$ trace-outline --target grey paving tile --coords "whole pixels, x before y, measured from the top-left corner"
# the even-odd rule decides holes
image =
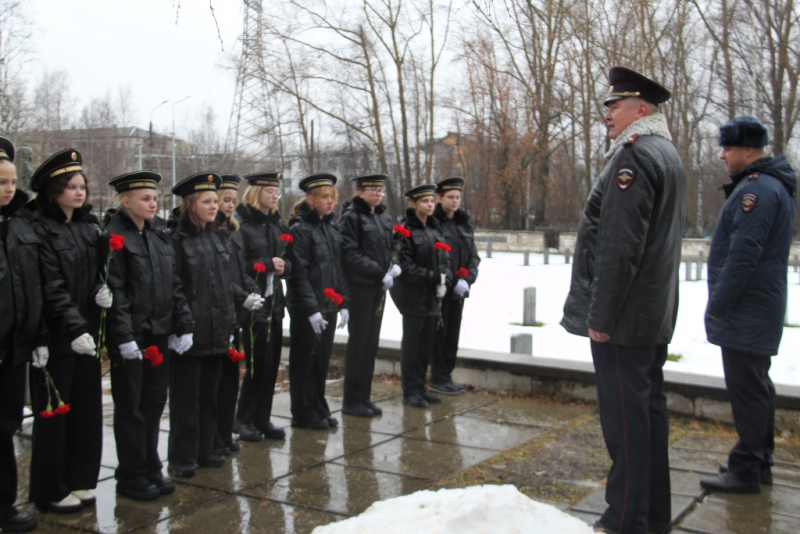
[[[446,418],[404,434],[404,437],[490,449],[500,451],[515,447],[544,433],[546,429],[503,423],[497,423],[490,420],[466,415],[459,415]]]
[[[607,506],[605,499],[605,486],[595,491],[583,500],[572,507],[572,511],[601,514],[606,510]],[[694,505],[696,501],[690,497],[673,494],[671,500],[671,505],[673,517],[673,521],[682,515],[689,507]]]
[[[481,407],[469,413],[470,416],[481,417],[501,422],[507,422],[540,426],[559,426],[588,413],[596,413],[596,407],[592,405],[569,404],[561,404],[533,399],[509,398],[503,398],[492,404]]]
[[[709,534],[797,534],[800,530],[800,519],[773,514],[768,511],[711,501],[705,501],[680,523],[681,528],[688,531]]]
[[[287,474],[292,470],[290,457],[278,451],[273,451],[252,443],[243,443],[241,450],[227,457],[225,464],[218,468],[199,468],[195,477],[184,479],[175,479],[183,484],[230,492],[237,491],[252,486],[264,483],[270,480]]]
[[[713,492],[706,498],[706,502],[712,502],[749,509],[762,510],[768,510],[772,513],[791,515],[800,519],[800,489],[770,486],[762,486],[762,492],[758,494],[736,494]]]

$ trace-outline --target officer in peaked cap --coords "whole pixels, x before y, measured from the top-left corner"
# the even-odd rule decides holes
[[[225,189],[229,189],[238,190],[239,185],[242,179],[239,175],[235,174],[222,174],[221,179],[222,181],[220,187],[221,190]]]
[[[31,179],[31,190],[38,193],[44,191],[53,179],[68,173],[79,172],[83,172],[82,163],[82,155],[77,149],[69,148],[54,154],[36,169]]]
[[[612,463],[606,486],[607,508],[595,525],[600,532],[669,532],[671,516],[669,467],[668,456],[668,420],[662,370],[674,329],[678,303],[678,274],[685,207],[685,177],[681,160],[671,140],[665,117],[657,108],[670,97],[669,91],[651,79],[624,67],[613,67],[609,73],[610,92],[604,101],[608,109],[605,119],[612,148],[605,154],[607,162],[590,192],[579,229],[571,287],[564,308],[563,327],[572,334],[589,337],[597,380],[598,403],[604,437]]]
[[[222,178],[219,174],[207,171],[205,171],[193,175],[186,178],[177,184],[172,189],[172,193],[176,195],[184,198],[193,193],[209,191],[216,191],[222,186]]]
[[[114,178],[108,181],[108,185],[114,188],[117,193],[122,193],[128,191],[140,189],[157,189],[157,184],[161,182],[162,178],[161,174],[150,171],[134,171]]]
[[[324,172],[322,173],[312,174],[302,179],[299,185],[300,189],[305,192],[308,193],[314,189],[320,187],[329,186],[331,187],[335,185],[337,181],[336,175]]]
[[[245,176],[245,180],[247,180],[249,186],[261,186],[266,187],[270,186],[275,187],[280,187],[283,176],[281,172],[274,171],[254,173]]]

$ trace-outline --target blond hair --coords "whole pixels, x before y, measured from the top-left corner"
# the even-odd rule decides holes
[[[228,219],[227,223],[230,227],[226,229],[235,232],[239,230],[240,226],[239,222],[234,215],[235,211]],[[238,199],[238,190],[235,191],[231,189],[218,189],[217,192],[218,200],[221,205],[224,195],[229,191],[235,192],[237,201]]]
[[[295,216],[299,213],[300,209],[303,204],[307,204],[310,208],[314,207],[308,203],[308,196],[314,201],[318,200],[322,195],[330,190],[333,196],[334,204],[338,203],[338,197],[337,190],[332,186],[323,186],[312,189],[312,191],[308,193],[306,198],[302,198],[295,203],[292,208],[292,215]]]

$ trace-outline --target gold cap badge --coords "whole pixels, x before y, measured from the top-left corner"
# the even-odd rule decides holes
[[[74,161],[78,160],[77,159],[77,154],[74,152],[72,152],[71,155],[71,159]]]
[[[207,179],[210,182],[214,181],[213,180],[213,175],[209,175]]]

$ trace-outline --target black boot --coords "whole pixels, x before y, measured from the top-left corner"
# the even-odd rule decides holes
[[[434,394],[429,390],[421,392],[422,398],[430,404],[441,404],[442,402],[441,398]]]
[[[8,506],[0,510],[0,529],[4,532],[28,532],[34,530],[37,526],[38,522],[36,518],[28,514],[19,512],[14,506]]]
[[[259,429],[262,433],[266,439],[271,439],[276,440],[285,439],[286,433],[284,429],[276,426],[270,422],[268,422],[266,428],[261,428]]]
[[[773,485],[773,479],[770,465],[766,467],[762,467],[760,474],[760,481],[762,485]],[[719,472],[724,473],[728,472],[728,464],[724,464],[719,466]]]
[[[198,462],[199,466],[205,468],[216,468],[224,466],[225,461],[225,457],[214,454],[212,454],[207,457],[199,459]]]
[[[408,396],[404,396],[402,401],[403,405],[412,407],[417,408],[427,408],[429,405],[427,401],[418,393],[415,393]]]
[[[708,478],[700,480],[700,485],[707,490],[728,493],[761,493],[761,486],[759,481],[745,481],[735,474],[728,471],[713,478]]]
[[[168,478],[163,476],[163,475],[159,470],[158,472],[149,474],[147,478],[151,482],[156,486],[159,490],[160,495],[168,495],[174,493],[176,487],[174,483]]]
[[[156,499],[160,496],[160,492],[157,486],[144,476],[140,476],[132,479],[118,481],[116,489],[118,495],[121,495],[130,499],[138,501],[151,501]]]
[[[358,417],[372,417],[374,414],[374,412],[363,404],[357,405],[342,405],[342,413],[353,416]]]
[[[262,440],[262,435],[260,431],[253,425],[248,425],[236,420],[235,424],[234,431],[238,433],[240,437],[239,439],[245,441],[258,442]]]
[[[364,405],[371,410],[375,416],[383,414],[383,410],[372,402],[371,400],[366,400],[365,402],[364,400]]]
[[[197,467],[199,467],[195,464],[182,464],[174,465],[173,466],[171,462],[168,468],[168,472],[171,476],[182,478],[190,478],[195,476]]]
[[[334,417],[329,415],[326,419],[330,428],[334,428],[338,426],[338,420]]]

